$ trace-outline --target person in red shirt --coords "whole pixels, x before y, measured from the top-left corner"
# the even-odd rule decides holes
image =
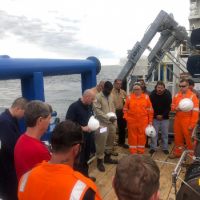
[[[39,163],[40,163],[44,160],[48,161],[51,157],[49,152],[45,145],[40,141],[41,136],[45,133],[47,129],[50,122],[51,116],[51,109],[49,105],[41,101],[37,101],[35,100],[28,103],[28,104],[25,111],[25,115],[24,115],[27,128],[26,132],[22,135],[20,137],[17,142],[15,146],[14,153],[15,167],[18,180],[20,180],[20,177]]]

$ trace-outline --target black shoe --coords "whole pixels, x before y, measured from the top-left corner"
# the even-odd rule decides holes
[[[129,147],[129,145],[127,144],[123,144],[119,143],[118,146],[123,148],[128,149]]]
[[[129,145],[127,144],[123,144],[123,146],[122,146],[124,149],[128,149],[129,147]]]
[[[156,152],[155,151],[154,149],[150,149],[149,153],[152,155]]]
[[[163,150],[163,153],[167,155],[169,154],[169,151],[167,150]]]
[[[172,144],[172,141],[170,140],[168,140],[168,144]]]
[[[115,160],[111,158],[111,154],[105,154],[104,159],[104,163],[113,164],[118,164],[118,160]]]
[[[97,167],[99,171],[104,172],[105,172],[105,168],[103,164],[103,159],[97,159]]]
[[[147,142],[145,145],[145,148],[149,148],[150,146]]]
[[[96,178],[92,176],[89,176],[89,180],[90,179],[94,182],[96,182]]]

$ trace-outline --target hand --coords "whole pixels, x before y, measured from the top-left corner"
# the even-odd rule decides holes
[[[194,130],[192,129],[194,128],[190,127],[187,129],[191,132]]]
[[[150,123],[148,124],[152,126],[152,122],[148,122]]]
[[[87,126],[81,126],[82,130],[82,131],[87,132],[91,132],[90,128]]]
[[[116,119],[115,117],[110,117],[109,120],[110,122],[114,123]]]
[[[175,111],[181,111],[179,107],[177,107],[176,106]]]
[[[163,118],[163,116],[161,115],[157,115],[156,118],[157,120],[161,121]]]

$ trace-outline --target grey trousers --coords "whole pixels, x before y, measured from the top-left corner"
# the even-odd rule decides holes
[[[104,157],[104,153],[111,154],[112,150],[113,150],[115,137],[116,131],[116,125],[114,124],[108,124],[107,126],[106,124],[107,130],[108,131],[101,133],[99,128],[95,133],[95,139],[96,153],[96,157],[99,159],[103,159]]]
[[[159,129],[161,129],[162,147],[163,150],[168,150],[168,133],[169,125],[169,121],[168,119],[159,121],[160,120],[154,119],[153,121],[153,125],[156,131],[156,137],[152,138],[151,137],[150,149],[154,149],[154,151],[157,147],[158,135]]]

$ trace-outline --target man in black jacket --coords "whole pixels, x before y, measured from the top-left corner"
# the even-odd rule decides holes
[[[89,118],[93,115],[92,104],[95,99],[95,95],[93,91],[88,89],[89,90],[85,90],[81,98],[70,105],[67,112],[66,117],[66,119],[68,119],[80,125],[84,134],[83,133],[84,138],[83,139],[84,143],[82,146],[80,154],[80,162],[75,164],[74,169],[80,172],[84,175],[88,177],[88,171],[89,167],[87,163],[89,159],[91,150],[91,146],[93,142],[94,145],[94,132],[93,132],[89,129],[88,124]],[[90,177],[91,179],[95,181],[95,177]]]
[[[154,118],[153,125],[156,130],[156,137],[152,138],[151,139],[150,149],[149,153],[152,154],[154,153],[157,147],[158,134],[159,130],[160,129],[161,129],[162,145],[163,152],[166,154],[169,154],[168,147],[168,138],[169,118],[169,111],[170,113],[172,99],[171,94],[166,88],[165,90],[165,85],[162,81],[158,81],[155,87],[155,88],[150,95],[150,99],[154,110]]]
[[[18,120],[24,116],[25,107],[27,103],[27,100],[21,97],[15,100],[10,108],[5,110],[0,116],[0,144],[1,142],[0,149],[0,199],[9,200],[16,200],[17,198],[17,180],[14,163],[14,148],[17,141],[21,133],[20,132],[19,126],[18,124]]]

